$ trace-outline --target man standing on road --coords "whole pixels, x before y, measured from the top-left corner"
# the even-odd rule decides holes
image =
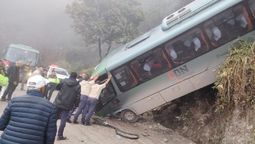
[[[56,131],[56,109],[54,105],[47,100],[43,98],[43,94],[45,89],[46,82],[44,78],[40,75],[36,75],[29,78],[27,84],[27,95],[20,97],[16,97],[11,100],[5,109],[0,119],[0,130],[3,130],[3,134],[1,135],[0,144],[53,144],[55,139]]]
[[[107,78],[106,80],[102,82],[97,80],[98,79],[98,75],[95,79],[94,77],[94,84],[92,84],[90,92],[88,96],[88,97],[87,101],[85,105],[86,105],[84,109],[85,121],[84,125],[91,125],[90,120],[95,111],[96,105],[100,95],[102,91],[107,85],[111,79],[112,77],[112,76],[109,72],[108,76],[108,80]]]
[[[16,62],[8,68],[7,73],[7,75],[9,79],[9,83],[6,90],[5,91],[1,99],[3,101],[5,101],[6,99],[7,94],[8,96],[7,100],[10,100],[11,100],[13,92],[14,92],[19,82],[19,70],[22,65],[21,61],[18,61]]]
[[[56,87],[60,82],[59,77],[58,79],[55,71],[53,68],[51,75],[50,73],[48,80],[49,81],[47,85],[46,96],[46,97],[50,102],[51,97],[53,93],[56,88]]]
[[[69,115],[69,111],[78,103],[79,103],[80,99],[81,87],[79,83],[76,79],[77,78],[77,74],[76,72],[72,72],[70,75],[70,78],[62,80],[59,85],[60,86],[57,86],[59,90],[59,92],[54,102],[57,108],[57,115],[60,116],[61,121],[60,124],[58,131],[57,140],[64,140],[67,138],[63,136],[64,129]]]
[[[83,112],[86,105],[88,96],[90,92],[92,84],[94,84],[94,80],[90,81],[89,80],[89,76],[86,74],[85,73],[84,79],[80,82],[81,88],[81,93],[80,102],[77,110],[75,114],[74,115],[73,123],[77,124],[78,122],[77,120],[80,114],[82,113],[82,117],[81,122],[83,124],[85,124],[85,117],[84,113],[81,112]]]

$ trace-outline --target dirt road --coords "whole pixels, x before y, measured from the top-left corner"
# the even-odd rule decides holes
[[[113,119],[114,120],[107,119],[108,123],[117,127],[122,130],[129,132],[138,134],[141,137],[137,140],[132,140],[121,137],[115,134],[114,130],[110,128],[101,126],[99,125],[85,126],[78,124],[69,124],[68,122],[64,132],[64,135],[68,137],[68,140],[62,141],[56,141],[55,144],[121,144],[177,144],[194,144],[193,142],[179,135],[171,130],[164,127],[154,122],[142,122],[131,124],[124,123],[119,120]],[[25,91],[20,91],[18,87],[13,96],[17,96],[25,94]],[[6,102],[0,102],[0,109],[1,114],[6,105]]]

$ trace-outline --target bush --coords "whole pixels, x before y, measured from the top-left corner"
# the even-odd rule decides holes
[[[226,59],[224,63],[220,68],[217,75],[217,79],[215,83],[216,87],[218,91],[218,95],[216,107],[220,111],[228,109],[232,109],[238,106],[242,109],[246,109],[254,104],[255,96],[255,64],[254,66],[255,60],[255,43],[241,42],[240,41],[240,45],[231,49],[229,56]]]

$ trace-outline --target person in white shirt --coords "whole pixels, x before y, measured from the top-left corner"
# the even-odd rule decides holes
[[[94,81],[95,83],[91,85],[91,89],[89,94],[88,97],[86,104],[86,105],[83,112],[84,112],[85,118],[85,123],[83,124],[88,125],[90,125],[90,120],[95,110],[96,105],[100,95],[102,91],[107,85],[111,79],[112,77],[112,75],[110,74],[108,74],[108,79],[106,80],[102,83],[101,83],[97,81],[96,81],[98,77],[94,79]]]
[[[82,113],[82,117],[81,122],[83,125],[85,122],[85,117],[84,113],[81,112],[83,112],[86,105],[86,102],[91,89],[91,87],[95,82],[95,81],[97,78],[89,80],[89,78],[88,74],[85,74],[84,78],[80,83],[81,87],[81,91],[80,102],[76,112],[74,115],[73,123],[77,124],[78,123],[77,120],[80,114]]]

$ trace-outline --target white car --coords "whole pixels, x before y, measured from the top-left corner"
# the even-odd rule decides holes
[[[50,77],[48,76],[52,73],[53,69],[56,73],[57,78],[62,79],[70,78],[68,77],[70,76],[68,72],[68,71],[62,68],[53,66],[50,66],[47,73],[47,77]]]

